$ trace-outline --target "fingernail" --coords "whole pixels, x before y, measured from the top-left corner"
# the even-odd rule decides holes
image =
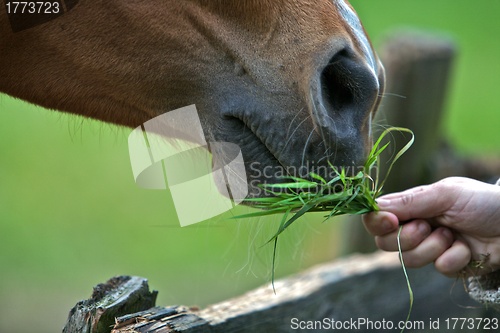
[[[382,227],[385,232],[389,232],[394,230],[394,227],[392,222],[388,219],[387,218],[383,218],[382,221]]]
[[[418,232],[422,235],[426,235],[429,234],[430,229],[427,223],[424,222],[420,222],[422,223],[419,223],[417,228]]]
[[[390,200],[385,199],[381,198],[380,198],[376,200],[376,202],[379,207],[379,208],[383,209],[383,208],[391,206],[390,205]]]

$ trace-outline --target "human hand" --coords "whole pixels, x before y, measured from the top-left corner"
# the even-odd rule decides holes
[[[438,271],[448,276],[454,276],[464,272],[468,275],[486,274],[500,268],[500,186],[492,185],[466,178],[450,177],[430,185],[413,188],[403,192],[390,194],[377,199],[380,211],[367,214],[363,217],[364,226],[375,238],[376,244],[380,249],[388,251],[398,251],[397,236],[400,222],[407,221],[402,229],[400,240],[404,262],[407,267],[420,267],[433,262]]]

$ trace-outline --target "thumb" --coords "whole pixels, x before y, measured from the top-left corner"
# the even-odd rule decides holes
[[[435,184],[416,187],[399,193],[394,193],[380,197],[376,202],[381,210],[390,212],[396,215],[400,221],[405,221],[419,218],[424,219],[434,218],[443,214],[451,207],[454,201],[454,197],[453,193],[446,192],[445,189],[441,189],[437,182]]]

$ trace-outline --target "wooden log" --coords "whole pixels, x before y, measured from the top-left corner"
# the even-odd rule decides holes
[[[94,289],[90,299],[78,302],[71,310],[62,333],[109,333],[115,322],[115,318],[126,314],[151,308],[155,305],[157,295],[156,291],[150,292],[147,280],[139,277],[122,276],[112,278],[105,283],[97,285]]]
[[[191,309],[180,306],[163,308],[159,307],[118,318],[111,333],[156,333],[179,332],[191,333],[218,332],[230,333],[279,332],[294,332],[293,326],[301,321],[338,323],[366,322],[358,325],[357,332],[374,332],[373,323],[385,321],[397,324],[401,321],[405,321],[409,305],[409,297],[401,267],[396,254],[379,252],[369,255],[354,255],[342,260],[318,266],[296,275],[276,282],[276,295],[269,284],[239,297],[210,306],[205,309]],[[495,316],[480,307],[464,308],[471,303],[463,288],[461,282],[446,278],[435,272],[433,266],[409,272],[415,299],[411,320],[414,325],[421,325],[421,329],[407,330],[413,332],[429,332],[429,320],[440,321],[444,326],[444,320],[451,317],[482,318]],[[318,328],[309,331],[316,332],[323,331]],[[451,328],[449,332],[461,332]]]

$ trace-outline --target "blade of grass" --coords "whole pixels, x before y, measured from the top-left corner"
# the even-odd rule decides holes
[[[394,157],[391,162],[387,171],[379,186],[378,180],[378,176],[376,180],[376,185],[377,191],[376,189],[375,198],[380,194],[383,187],[396,161],[413,145],[415,137],[413,132],[409,129],[400,127],[392,127],[385,130],[380,136],[379,141],[385,137],[385,136],[394,131],[403,132],[409,133],[411,136],[410,140],[402,147]]]
[[[310,204],[307,204],[304,206],[289,219],[285,222],[280,224],[280,226],[278,230],[275,234],[267,243],[271,242],[272,240],[276,238],[287,228],[294,222],[303,215],[310,210],[314,206]]]
[[[408,290],[410,299],[410,304],[408,313],[406,319],[405,324],[401,330],[401,333],[403,333],[407,323],[409,322],[410,317],[412,310],[414,299],[413,291],[410,282],[406,269],[403,258],[401,245],[400,240],[401,233],[404,226],[400,226],[398,231],[397,238],[397,242],[400,261],[402,265],[403,272],[405,277]]]
[[[320,181],[321,183],[325,184],[327,183],[325,179],[319,175],[313,172],[312,171],[309,175],[313,178]]]
[[[274,240],[273,250],[272,265],[271,278],[273,291],[275,295],[276,294],[275,285],[274,286],[275,276],[275,264],[276,260],[277,248],[278,237],[275,237]],[[283,216],[282,220],[281,220],[279,229],[281,229],[287,219],[289,214],[291,210],[288,210]]]

